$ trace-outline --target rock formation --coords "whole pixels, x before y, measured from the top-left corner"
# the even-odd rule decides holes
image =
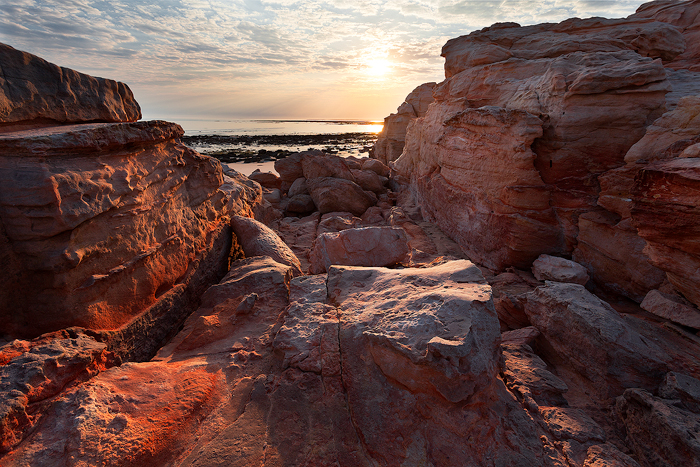
[[[687,95],[700,92],[694,84],[700,57],[693,41],[700,26],[699,3],[659,1],[642,6],[636,14],[620,21],[596,18],[522,27],[514,23],[498,24],[449,41],[443,49],[446,80],[434,86],[434,102],[423,117],[414,118],[407,127],[404,151],[393,167],[407,180],[423,214],[440,225],[473,260],[499,271],[511,266],[526,268],[541,254],[571,256],[587,268],[597,285],[641,302],[647,292],[660,287],[666,276],[685,294],[694,295],[679,277],[691,274],[693,253],[673,246],[673,253],[664,253],[639,227],[653,216],[641,216],[655,198],[635,184],[635,176],[652,160],[675,158],[698,135],[697,98]],[[694,153],[688,148],[684,167],[691,167]],[[526,132],[514,115],[529,125]],[[698,204],[685,202],[686,210]],[[640,220],[631,215],[632,208]]]
[[[218,280],[227,270],[232,235],[228,220],[230,212],[250,213],[257,199],[251,188],[227,177],[226,185],[220,163],[185,147],[179,140],[183,133],[181,126],[163,121],[131,122],[140,116],[137,105],[125,84],[97,79],[51,65],[39,58],[2,45],[6,115],[1,118],[4,123],[24,122],[25,126],[3,126],[0,135],[0,253],[4,266],[0,274],[0,319],[4,322],[3,334],[24,338],[75,326],[102,332],[112,349],[129,358],[148,358],[173,331],[173,326],[191,312],[207,285]],[[56,125],[67,122],[90,122],[98,120],[120,122]],[[35,99],[25,93],[26,88],[38,93]],[[53,89],[65,89],[60,94],[49,93]]]
[[[123,83],[101,78],[96,78],[67,68],[59,67],[31,54],[19,51],[5,44],[0,44],[0,126],[5,127],[47,126],[58,123],[101,122],[133,122],[141,119],[141,110],[128,86]]]
[[[458,466],[637,467],[699,465],[700,427],[700,241],[700,124],[696,88],[699,0],[680,2],[661,0],[645,5],[625,20],[590,19],[524,27],[501,23],[445,44],[446,82],[418,87],[388,122],[372,159],[342,158],[313,150],[276,161],[277,174],[256,172],[250,179],[180,144],[181,127],[167,122],[111,122],[105,117],[75,117],[82,123],[58,125],[55,115],[70,106],[42,91],[42,114],[0,126],[0,317],[6,325],[0,346],[0,464],[11,467],[28,465],[211,466]],[[91,89],[79,92],[75,102],[89,102]],[[96,115],[104,110],[87,108],[73,114]],[[28,57],[29,69],[45,62]]]

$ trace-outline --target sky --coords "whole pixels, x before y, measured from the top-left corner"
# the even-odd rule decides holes
[[[407,94],[420,83],[444,80],[442,47],[447,40],[499,22],[513,21],[524,25],[595,16],[614,18],[631,15],[643,2],[628,0],[553,0],[535,1],[513,0],[352,0],[152,0],[148,2],[121,0],[0,0],[0,41],[53,62],[89,74],[125,82],[132,89],[146,119],[225,119],[248,118],[381,120],[399,106]]]

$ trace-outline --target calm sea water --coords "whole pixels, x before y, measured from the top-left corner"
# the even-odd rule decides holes
[[[289,151],[294,152],[317,149],[333,152],[341,156],[352,155],[358,157],[366,157],[367,143],[366,135],[374,136],[382,130],[383,122],[359,121],[279,120],[196,120],[178,119],[177,122],[185,129],[185,136],[224,136],[233,138],[239,136],[252,136],[251,141],[244,142],[200,141],[188,144],[201,153],[215,156],[219,153],[233,151],[256,153],[260,151]],[[256,169],[274,172],[274,161],[268,160],[252,163],[235,162],[227,165],[248,176]],[[284,136],[294,136],[305,135],[314,136],[309,144],[300,145],[298,137],[287,140]],[[334,141],[334,135],[345,135],[347,134],[364,134],[363,138],[345,138],[342,142]],[[257,138],[272,135],[280,136],[271,143],[269,139],[263,142],[257,140]]]

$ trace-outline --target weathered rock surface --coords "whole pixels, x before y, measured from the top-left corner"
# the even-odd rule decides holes
[[[345,229],[337,233],[323,233],[317,237],[310,253],[310,264],[309,273],[318,274],[328,271],[331,265],[364,266],[390,266],[408,261],[411,250],[404,230],[396,227],[366,227]]]
[[[696,414],[675,406],[667,401],[655,397],[647,391],[639,389],[629,389],[616,400],[616,413],[622,423],[627,434],[627,440],[640,461],[641,465],[670,467],[680,465],[696,466],[700,465],[700,415]]]
[[[546,255],[541,255],[533,262],[532,270],[535,277],[539,280],[549,280],[559,282],[566,282],[584,285],[588,282],[589,278],[588,274],[585,268],[576,262],[563,258]]]
[[[45,126],[52,123],[107,122],[135,122],[141,118],[141,110],[128,86],[120,82],[94,77],[52,64],[34,55],[17,50],[5,44],[0,44],[0,127],[12,125],[34,125]]]
[[[685,297],[696,305],[700,306],[700,241],[700,158],[691,157],[673,159],[651,163],[640,171],[635,180],[631,213],[633,224],[647,244],[645,251],[653,265],[666,272],[668,279]]]
[[[412,179],[424,215],[433,220],[456,241],[469,256],[478,262],[494,269],[501,269],[507,266],[528,267],[544,249],[551,253],[563,251],[563,240],[554,212],[549,203],[549,194],[539,174],[533,165],[534,154],[530,148],[536,138],[542,136],[542,120],[528,112],[491,106],[437,114],[439,107],[434,106],[422,120],[423,124],[419,131],[425,136],[414,143],[409,141],[403,156],[395,164],[396,169]]]
[[[106,350],[107,345],[96,340],[79,330],[75,329],[45,335],[32,341],[16,340],[0,348],[0,454],[8,451],[19,443],[28,432],[39,423],[44,415],[43,411],[50,403],[50,399],[69,387],[88,380],[100,372],[120,363],[118,357]]]
[[[284,241],[270,228],[260,222],[250,218],[234,215],[231,219],[231,224],[246,257],[265,256],[272,258],[276,262],[290,266],[295,276],[303,274],[299,260],[294,253]]]
[[[565,359],[567,364],[594,384],[602,399],[619,394],[626,388],[641,388],[656,389],[666,371],[671,358],[663,349],[634,330],[612,307],[589,292],[582,285],[547,282],[545,286],[540,287],[526,297],[525,311],[530,320],[556,352],[559,357]]]
[[[433,101],[432,92],[437,83],[425,83],[414,89],[406,98],[403,104],[397,109],[397,113],[392,114],[384,119],[384,125],[375,144],[372,157],[385,164],[395,160],[400,156],[404,148],[406,131],[408,124],[415,118],[424,116],[427,111],[428,107]]]
[[[357,216],[361,216],[368,208],[376,203],[376,199],[374,199],[358,185],[352,181],[340,178],[322,177],[319,178],[307,179],[307,186],[314,203],[322,214],[333,212],[350,212]]]
[[[133,330],[153,327],[147,347],[152,352],[171,331],[173,323],[161,307],[179,309],[173,315],[174,323],[185,318],[185,310],[209,284],[225,274],[232,233],[228,224],[227,207],[235,205],[220,188],[224,182],[221,166],[216,160],[197,153],[178,142],[183,130],[176,123],[152,122],[73,125],[4,133],[0,137],[0,218],[2,225],[0,255],[14,266],[0,271],[0,302],[14,305],[0,307],[5,332],[17,336],[31,336],[71,326],[79,326],[95,330],[119,330],[128,341],[127,323]]]
[[[42,423],[19,446],[2,458],[3,465],[90,464],[133,466],[140,465],[340,465],[562,465],[549,437],[509,394],[497,377],[499,365],[498,326],[489,291],[479,270],[467,261],[454,261],[432,268],[395,270],[344,267],[332,268],[328,276],[299,277],[290,281],[291,268],[259,256],[236,262],[228,275],[204,295],[201,308],[189,317],[181,333],[150,362],[126,364],[100,373],[88,383],[68,390],[46,407]]]
[[[571,19],[558,24],[545,24],[523,27],[513,23],[498,24],[449,41],[444,48],[446,80],[433,88],[434,101],[426,114],[406,125],[405,149],[394,165],[401,177],[409,181],[426,216],[437,223],[476,261],[499,271],[510,265],[525,268],[541,253],[561,255],[574,252],[575,259],[589,268],[596,283],[640,301],[648,291],[659,285],[661,274],[642,252],[644,244],[629,221],[632,196],[610,196],[615,187],[607,187],[606,201],[598,199],[604,175],[632,160],[653,159],[670,144],[696,135],[696,97],[683,97],[695,91],[692,67],[700,61],[697,47],[687,45],[700,26],[697,2],[661,2],[643,6],[638,13],[625,19]],[[503,147],[504,136],[488,139],[499,131],[488,125],[467,127],[456,137],[453,118],[486,106],[530,113],[541,120],[542,134],[521,146]],[[599,211],[610,200],[627,213],[613,223],[581,222],[580,218]],[[459,165],[459,172],[469,183],[454,183],[453,160],[468,161],[483,171],[480,175]],[[480,161],[483,153],[502,153],[499,172]],[[505,238],[508,246],[511,234],[519,243],[494,252],[493,240]],[[488,191],[496,180],[513,192],[508,196]],[[665,94],[676,85],[667,105],[678,111],[657,120],[666,109]],[[630,268],[615,267],[615,261],[628,255],[633,263]],[[632,185],[638,167],[625,177],[627,185]],[[522,160],[523,148],[531,149],[530,161]],[[539,183],[527,182],[529,172],[538,175]],[[600,246],[595,239],[602,230]],[[504,178],[504,170],[510,171],[510,178]],[[644,129],[653,122],[646,137]],[[664,65],[674,68],[667,74]]]
[[[697,329],[700,329],[700,311],[688,303],[685,303],[680,297],[676,297],[670,294],[666,294],[657,290],[651,290],[645,297],[640,306],[645,310],[658,316],[669,320],[679,324]]]

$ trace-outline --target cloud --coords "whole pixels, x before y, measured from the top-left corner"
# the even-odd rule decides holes
[[[440,50],[445,41],[499,21],[514,21],[524,24],[559,21],[572,16],[584,17],[598,15],[617,17],[629,15],[643,2],[626,0],[547,0],[535,2],[520,0],[390,0],[151,0],[146,4],[132,0],[2,0],[0,7],[0,41],[36,54],[50,61],[88,73],[126,81],[147,104],[171,109],[173,95],[182,96],[176,101],[194,112],[209,108],[226,109],[233,114],[243,102],[281,113],[284,101],[290,104],[287,114],[314,107],[311,102],[300,106],[295,96],[317,97],[318,115],[333,113],[332,101],[338,110],[352,108],[341,99],[359,100],[363,94],[375,96],[366,103],[367,114],[358,118],[380,118],[397,107],[387,103],[426,81],[439,81],[444,74]],[[379,60],[387,60],[387,76],[367,76],[368,65]],[[215,104],[217,93],[228,105]],[[168,100],[168,105],[157,104],[159,99]],[[239,96],[229,100],[220,96]],[[380,103],[388,107],[378,111]],[[332,115],[341,119],[348,115]]]

